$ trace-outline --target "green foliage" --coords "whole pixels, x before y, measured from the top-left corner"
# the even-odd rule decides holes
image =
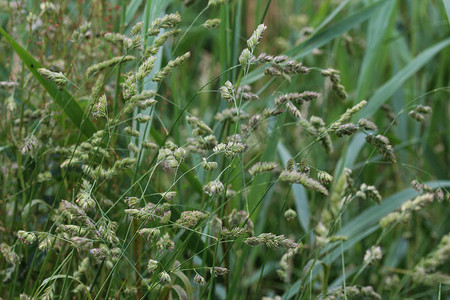
[[[448,5],[445,1],[329,1],[122,1],[98,1],[84,2],[67,0],[58,2],[0,1],[0,32],[0,155],[1,171],[0,220],[0,298],[87,299],[234,299],[261,298],[269,299],[438,298],[450,290],[450,275],[447,268],[450,250],[448,139],[449,48]]]

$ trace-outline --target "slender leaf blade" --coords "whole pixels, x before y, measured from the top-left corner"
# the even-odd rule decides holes
[[[310,214],[309,210],[308,197],[305,189],[302,185],[298,184],[292,184],[292,188],[296,209],[298,214],[298,218],[301,225],[305,232],[308,232]],[[292,157],[284,145],[280,141],[278,144],[278,152],[283,164],[286,165],[288,160]]]
[[[84,112],[75,99],[66,89],[60,89],[52,82],[48,80],[37,72],[37,69],[43,66],[28,52],[17,43],[7,32],[0,28],[0,32],[18,55],[33,75],[45,89],[59,106],[63,109],[65,113],[76,126],[81,130],[83,134],[89,137],[93,135],[97,130],[94,124],[86,117]]]
[[[381,105],[385,102],[402,86],[404,82],[414,74],[428,62],[432,58],[442,50],[450,44],[450,37],[439,42],[428,48],[421,53],[402,69],[387,82],[378,89],[368,102],[367,106],[360,112],[360,118],[368,118],[374,114]]]

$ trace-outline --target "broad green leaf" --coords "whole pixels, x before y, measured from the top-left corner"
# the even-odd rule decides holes
[[[338,179],[345,167],[346,168],[353,169],[354,164],[357,158],[359,153],[366,142],[365,138],[365,134],[361,133],[357,133],[351,141],[348,146],[345,155],[341,156],[337,164],[334,175],[334,178]]]
[[[125,25],[128,25],[131,21],[136,13],[141,4],[142,4],[143,0],[132,0],[128,5],[126,9],[125,18]],[[149,2],[153,2],[151,1],[146,1]]]
[[[389,18],[390,19],[395,7],[396,1],[387,2],[370,18],[367,30],[367,45],[362,64],[359,73],[358,82],[354,101],[357,102],[366,97],[373,81],[367,79],[371,77],[376,68],[375,64],[379,64],[383,51],[380,51],[384,45],[383,39],[387,32],[390,24]]]
[[[415,58],[395,75],[387,82],[378,89],[368,102],[367,106],[360,112],[359,117],[362,118],[368,118],[374,114],[381,105],[385,102],[402,86],[404,82],[414,74],[428,62],[432,58],[438,53],[450,44],[450,38],[446,39],[430,47],[425,50]]]
[[[253,181],[251,187],[248,197],[248,206],[250,210],[252,220],[255,222],[260,217],[259,214],[260,205],[263,200],[267,194],[268,189],[270,184],[270,174],[260,174],[255,176]],[[287,114],[282,114],[278,116],[275,123],[274,123],[267,141],[267,145],[265,150],[262,156],[260,161],[263,162],[273,161],[276,155],[276,148],[281,135],[282,126],[284,122],[285,116]]]
[[[298,218],[301,225],[305,232],[308,232],[310,214],[309,210],[308,197],[304,187],[300,184],[292,184],[292,188],[296,209],[298,214]],[[286,165],[288,160],[292,157],[284,145],[280,141],[278,144],[278,152],[280,156],[283,165]]]
[[[450,25],[450,0],[443,0],[443,2],[445,9],[449,22]]]
[[[372,15],[378,11],[378,9],[388,0],[382,0],[370,5],[354,14],[332,25],[328,28],[300,44],[287,51],[285,54],[293,58],[298,59],[306,55],[315,49],[320,47],[326,44],[332,40],[358,25],[369,18]],[[264,76],[263,69],[259,68],[249,74],[248,74],[244,80],[249,85]]]
[[[37,72],[37,69],[43,67],[40,63],[33,58],[32,55],[23,48],[6,32],[0,27],[0,32],[18,55],[33,75],[51,96],[56,103],[63,109],[65,113],[70,119],[81,131],[85,135],[89,137],[97,131],[96,127],[84,113],[83,109],[79,105],[75,99],[65,88],[63,89],[58,88],[54,83],[48,80]]]

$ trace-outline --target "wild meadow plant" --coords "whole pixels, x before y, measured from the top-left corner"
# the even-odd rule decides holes
[[[181,18],[190,11],[166,13],[178,4],[146,3],[141,21],[132,17],[140,6],[92,1],[93,18],[89,22],[64,16],[67,11],[90,9],[81,2],[66,1],[56,4],[45,2],[34,8],[21,1],[1,3],[7,13],[7,30],[1,29],[5,65],[1,70],[5,80],[0,82],[3,115],[1,125],[2,192],[0,202],[0,294],[1,298],[40,299],[249,299],[290,299],[403,298],[417,292],[429,297],[449,292],[450,275],[446,267],[450,253],[448,213],[448,180],[436,180],[425,184],[418,171],[424,166],[411,164],[401,150],[399,136],[391,133],[391,128],[411,121],[402,117],[407,115],[424,130],[435,113],[430,105],[411,103],[396,111],[385,105],[386,115],[376,118],[372,115],[382,104],[379,96],[364,100],[345,87],[344,72],[300,57],[293,51],[275,54],[264,40],[272,24],[260,22],[246,39],[238,32],[228,55],[226,49],[217,50],[223,64],[220,72],[200,81],[201,64],[195,60],[208,60],[214,65],[214,55],[207,54],[202,44],[186,45],[187,40],[199,30],[210,32],[223,28],[223,40],[229,40],[230,8],[242,14],[242,1],[210,1],[206,4],[187,0],[185,4],[204,8],[189,24]],[[319,35],[307,28],[302,33],[299,42],[317,53],[329,36],[337,37],[345,21]],[[354,14],[376,17],[393,7],[381,0]],[[21,31],[27,36],[25,48],[19,44]],[[404,182],[413,179],[411,188],[404,188]],[[210,18],[201,20],[208,9],[212,12]],[[378,94],[390,96],[388,87]],[[334,113],[326,111],[327,100]],[[112,20],[120,20],[116,27]]]

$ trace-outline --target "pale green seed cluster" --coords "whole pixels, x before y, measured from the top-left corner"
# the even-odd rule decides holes
[[[356,193],[356,197],[360,198],[364,200],[369,199],[374,201],[379,204],[381,204],[382,198],[375,186],[369,186],[364,183],[362,185],[361,183],[360,190]]]
[[[416,110],[411,110],[408,115],[412,118],[419,122],[423,122],[425,120],[425,116],[426,114],[430,114],[432,111],[431,107],[427,106],[419,105],[414,109]]]
[[[95,64],[87,69],[86,74],[88,77],[97,73],[107,68],[116,66],[123,63],[130,61],[135,60],[135,57],[130,55],[126,55],[124,56],[118,56],[100,63]]]
[[[332,124],[330,128],[332,131],[336,131],[339,127],[349,121],[351,117],[362,109],[367,103],[367,101],[365,100],[363,100],[356,105],[346,110],[346,112],[340,116],[338,120]]]
[[[161,29],[166,29],[168,28],[177,26],[181,21],[181,17],[179,13],[172,13],[174,14],[170,14],[163,16],[165,17],[155,19],[152,23],[151,27],[148,29],[147,34],[153,36],[155,36],[159,34]]]
[[[253,60],[253,63],[258,64],[266,64],[270,65],[264,70],[264,75],[275,76],[282,76],[290,80],[289,76],[299,74],[307,74],[310,70],[305,66],[301,63],[294,60],[285,55],[275,56],[269,55],[265,53],[261,53],[257,58]]]
[[[207,29],[211,29],[216,27],[219,26],[222,20],[218,18],[214,18],[216,19],[210,19],[206,20],[202,26],[206,28]]]
[[[289,271],[293,266],[293,257],[297,254],[299,254],[303,247],[303,244],[299,243],[297,247],[293,248],[289,248],[285,254],[284,254],[280,260],[280,269],[277,270],[277,275],[285,282],[289,282]]]
[[[220,87],[220,92],[221,98],[227,101],[228,102],[232,103],[236,101],[236,94],[235,89],[233,85],[230,81],[226,81],[224,85],[225,86]]]
[[[394,223],[399,222],[405,222],[410,219],[412,212],[417,211],[421,209],[425,206],[434,201],[434,194],[430,193],[426,193],[418,196],[411,200],[409,200],[402,204],[399,210],[390,213],[381,219],[379,223],[381,227],[385,228]]]
[[[205,169],[207,171],[211,171],[215,170],[218,166],[217,162],[209,162],[204,158],[203,157],[202,168]]]
[[[82,186],[76,197],[75,201],[82,209],[86,211],[88,210],[95,209],[96,204],[94,198],[93,200],[91,192],[93,188],[93,187],[91,183],[85,179],[83,179]]]
[[[162,81],[165,77],[171,73],[174,68],[179,66],[187,60],[190,56],[190,52],[187,52],[183,55],[178,57],[173,60],[170,60],[166,66],[162,69],[160,70],[153,76],[152,81],[158,82]]]
[[[327,300],[335,300],[347,298],[352,299],[367,299],[365,298],[380,300],[382,299],[380,295],[374,291],[373,287],[371,286],[360,287],[356,286],[346,286],[344,290],[344,286],[339,286],[338,288],[330,292],[327,296],[322,299]]]
[[[321,184],[317,181],[311,178],[305,174],[297,171],[295,170],[291,171],[287,170],[285,170],[281,172],[279,179],[281,181],[292,183],[296,183],[301,184],[306,188],[314,190],[321,193],[325,195],[328,195],[328,190]]]
[[[178,168],[182,162],[183,162],[186,157],[187,152],[184,148],[176,146],[176,145],[167,144],[167,147],[163,148],[161,148],[158,154],[157,159],[158,163],[164,164],[163,165],[163,167],[176,168]]]
[[[46,77],[46,79],[51,81],[60,87],[64,87],[68,84],[69,80],[60,72],[53,72],[47,69],[43,68],[38,68],[37,70],[39,74],[45,77]]]
[[[317,175],[317,179],[323,184],[330,184],[333,180],[333,176],[328,173],[324,171],[319,171]]]
[[[297,216],[297,215],[296,211],[292,209],[289,209],[285,211],[284,216],[287,221],[289,221],[294,220]]]
[[[21,230],[20,230],[17,232],[17,236],[22,243],[27,244],[32,244],[39,238],[34,233]]]
[[[247,44],[248,48],[252,49],[258,45],[259,44],[262,37],[262,35],[267,28],[264,24],[261,24],[257,26],[256,30],[252,33],[251,37],[247,40]]]
[[[263,233],[255,237],[246,238],[244,242],[249,245],[252,246],[265,245],[270,248],[273,249],[284,248],[288,249],[293,248],[297,248],[298,244],[289,239],[284,237],[284,235],[280,235],[278,236],[272,233]]]
[[[209,182],[203,187],[203,190],[207,195],[212,196],[222,193],[224,191],[224,187],[222,183],[218,180],[214,180]]]
[[[337,70],[333,69],[328,69],[324,70],[320,73],[325,77],[329,77],[332,84],[332,88],[335,93],[340,99],[345,100],[346,100],[348,96],[345,90],[345,87],[339,82],[341,81],[339,73],[341,73]]]
[[[377,246],[372,246],[372,247],[366,250],[363,260],[365,264],[372,264],[382,259],[383,255],[383,253],[381,247]]]
[[[213,150],[215,154],[220,154],[222,153],[229,157],[239,154],[244,152],[246,148],[246,145],[242,143],[233,141],[229,141],[227,144],[223,143],[221,143],[214,147]]]
[[[204,220],[208,217],[208,214],[197,210],[193,210],[195,211],[183,211],[181,214],[180,218],[176,221],[176,225],[181,227],[182,228],[195,228],[198,224],[199,223]]]
[[[99,97],[97,102],[94,107],[92,112],[92,116],[95,118],[100,118],[107,117],[107,99],[105,94],[103,94],[103,95]]]
[[[0,251],[6,261],[7,262],[12,265],[15,265],[20,262],[20,258],[15,252],[12,247],[7,244],[4,242],[3,241],[0,245]]]
[[[366,130],[369,130],[378,131],[378,129],[376,125],[368,119],[362,118],[358,120],[358,126]]]
[[[326,152],[327,154],[331,154],[333,151],[333,146],[331,138],[325,126],[325,123],[321,117],[315,116],[311,116],[309,122],[305,120],[301,121],[309,134],[317,136],[320,140],[322,146]]]
[[[393,147],[391,146],[388,138],[380,134],[376,135],[370,134],[366,136],[366,141],[370,144],[376,147],[379,153],[387,160],[393,163],[394,164],[396,164],[396,159],[394,153]]]
[[[154,240],[160,237],[161,233],[160,229],[158,228],[143,228],[138,231],[139,235],[140,235],[145,239],[148,241],[153,240]]]
[[[275,162],[258,162],[254,164],[248,171],[252,176],[254,176],[261,173],[269,172],[273,170],[278,167],[278,164]]]
[[[413,281],[419,284],[423,284],[431,286],[441,283],[446,285],[450,283],[450,275],[437,270],[440,266],[444,266],[444,268],[450,257],[450,234],[445,234],[442,238],[439,244],[437,245],[432,253],[426,257],[421,259],[414,269],[412,271],[412,277]]]
[[[345,123],[347,124],[343,124],[338,127],[335,132],[336,136],[341,137],[345,135],[349,136],[352,135],[358,131],[358,126],[352,123]]]
[[[249,233],[250,234],[247,228],[240,228],[234,227],[236,228],[232,228],[231,230],[227,228],[223,228],[220,232],[221,237],[225,240],[232,240],[244,238],[248,237]]]

